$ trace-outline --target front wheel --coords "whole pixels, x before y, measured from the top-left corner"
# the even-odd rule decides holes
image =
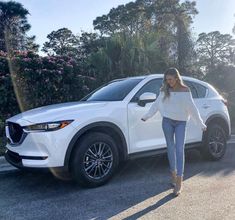
[[[72,174],[74,178],[81,186],[88,187],[96,187],[105,184],[109,180],[110,180],[114,173],[119,163],[118,150],[115,142],[112,137],[106,134],[98,132],[93,132],[84,136],[78,143],[75,149],[74,154],[72,159],[71,168]]]
[[[220,160],[224,155],[226,151],[227,145],[226,134],[224,129],[221,125],[217,124],[213,124],[209,125],[204,137],[203,145],[201,149],[201,153],[204,158],[212,160]]]

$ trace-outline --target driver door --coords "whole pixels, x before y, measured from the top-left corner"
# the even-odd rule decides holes
[[[138,105],[138,100],[140,96],[144,93],[148,92],[155,93],[158,97],[160,88],[162,84],[162,78],[157,78],[159,79],[154,79],[146,83],[134,96],[128,105],[128,123],[129,131],[130,149],[130,153],[139,152],[148,150],[152,150],[165,147],[166,145],[161,123],[162,123],[162,118],[159,112],[157,113],[151,118],[145,122],[141,120],[142,116],[149,110],[153,102],[148,103],[144,106]]]

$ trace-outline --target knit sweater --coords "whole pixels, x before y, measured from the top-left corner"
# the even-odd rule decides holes
[[[142,119],[147,120],[155,115],[158,111],[161,113],[162,117],[166,117],[175,120],[185,121],[189,120],[190,116],[191,116],[194,121],[201,129],[205,129],[206,127],[193,100],[192,96],[190,91],[181,92],[176,92],[170,91],[170,96],[163,100],[164,94],[164,92],[160,92],[159,96],[157,98],[151,106],[149,110],[142,118]]]

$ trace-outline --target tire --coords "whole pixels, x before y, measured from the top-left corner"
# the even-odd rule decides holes
[[[73,178],[77,181],[80,186],[85,187],[90,187],[88,188],[100,186],[104,184],[111,179],[119,163],[119,157],[117,147],[115,142],[112,137],[106,134],[98,132],[87,133],[77,144],[72,158],[71,171]]]
[[[205,133],[204,138],[203,145],[200,151],[201,154],[205,159],[214,160],[214,161],[222,159],[226,151],[227,145],[226,133],[224,129],[221,125],[217,124],[210,124],[208,127],[206,132]]]

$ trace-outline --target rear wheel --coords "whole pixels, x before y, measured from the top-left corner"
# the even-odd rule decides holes
[[[81,186],[88,187],[96,187],[105,184],[113,175],[119,163],[118,150],[115,142],[112,137],[106,134],[98,132],[92,132],[84,136],[78,143],[74,152],[71,165],[71,169],[73,177]]]
[[[204,143],[201,149],[201,153],[204,158],[212,160],[220,160],[224,155],[226,151],[227,145],[226,134],[224,129],[221,125],[217,124],[213,124],[209,125],[204,137]]]

